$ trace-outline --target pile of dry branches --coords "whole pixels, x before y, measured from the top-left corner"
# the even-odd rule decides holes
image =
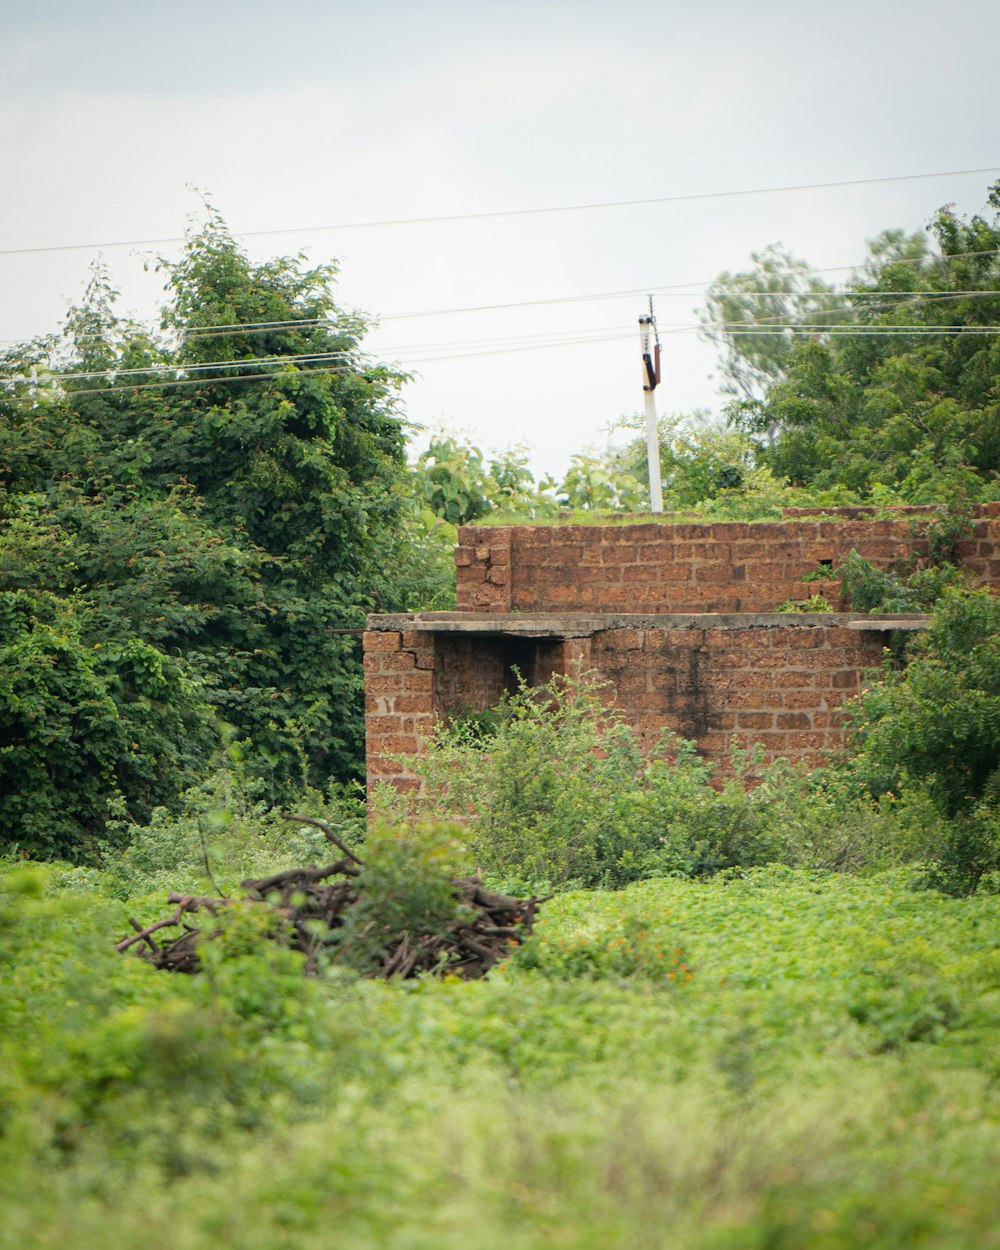
[[[428,972],[471,979],[481,977],[531,932],[538,906],[546,899],[535,897],[524,899],[486,890],[477,876],[451,880],[456,902],[456,916],[444,927],[414,925],[404,931],[383,935],[369,972],[371,976],[405,978]],[[243,900],[273,909],[276,921],[274,936],[290,934],[292,947],[306,954],[306,972],[315,972],[323,952],[337,951],[329,936],[343,926],[347,914],[362,896],[364,863],[324,821],[286,814],[283,818],[318,827],[344,857],[324,867],[293,868],[265,878],[245,880]],[[198,912],[213,918],[235,901],[228,898],[170,893],[167,901],[175,907],[170,915],[145,926],[131,918],[135,932],[115,944],[119,953],[134,948],[156,967],[189,974],[199,970],[198,943],[204,930],[190,921]],[[153,936],[172,929],[182,930],[165,938]]]

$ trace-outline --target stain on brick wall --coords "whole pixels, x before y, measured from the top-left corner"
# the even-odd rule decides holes
[[[859,691],[860,673],[881,663],[884,634],[846,628],[846,617],[838,617],[836,625],[817,618],[748,616],[745,623],[712,624],[703,617],[682,628],[609,629],[593,636],[593,668],[611,681],[618,705],[649,748],[666,728],[696,742],[703,753],[725,766],[733,743],[745,749],[760,743],[766,758],[815,759],[824,751],[842,744],[840,710],[846,698]]]

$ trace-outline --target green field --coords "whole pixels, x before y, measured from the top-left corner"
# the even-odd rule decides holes
[[[912,888],[902,872],[865,879],[775,867],[698,881],[648,880],[618,892],[576,891],[548,901],[535,936],[484,982],[368,982],[337,972],[315,981],[300,976],[299,956],[234,926],[199,977],[171,977],[110,949],[132,915],[163,910],[153,897],[127,903],[109,898],[98,872],[55,868],[10,870],[3,879],[0,936],[4,961],[0,1079],[0,1244],[14,1248],[281,1247],[565,1247],[778,1248],[1000,1246],[1000,921],[996,897],[953,898]]]

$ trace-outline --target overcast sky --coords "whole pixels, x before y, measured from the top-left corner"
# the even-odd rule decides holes
[[[190,186],[206,189],[234,231],[287,230],[245,243],[254,258],[306,249],[314,262],[340,261],[339,301],[382,320],[368,346],[418,373],[403,393],[410,421],[466,431],[486,448],[528,443],[535,467],[562,471],[572,451],[603,444],[610,421],[642,408],[636,322],[646,303],[638,295],[417,318],[405,314],[705,283],[722,270],[745,267],[751,251],[778,240],[820,269],[860,264],[867,239],[889,226],[921,227],[943,202],[975,213],[997,174],[474,221],[301,232],[299,227],[593,203],[1000,166],[995,77],[1000,15],[997,0],[699,0],[489,2],[286,0],[282,3],[0,0],[0,250],[179,236],[200,202]],[[0,340],[50,331],[82,290],[93,250],[0,255]],[[656,398],[662,411],[720,407],[712,349],[684,330],[664,334],[666,376]],[[129,312],[153,316],[163,277],[142,271],[145,255],[173,252],[164,245],[103,250]],[[655,302],[662,331],[695,321],[697,295],[663,292]],[[552,347],[553,338],[576,333],[599,341]]]

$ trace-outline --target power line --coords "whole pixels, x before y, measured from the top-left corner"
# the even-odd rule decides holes
[[[195,385],[206,386],[221,383],[240,383],[279,378],[302,380],[318,375],[325,375],[353,371],[351,366],[330,366],[307,370],[285,370],[268,373],[249,374],[238,376],[229,375],[219,377],[187,379],[171,379],[150,383],[130,383],[120,387],[82,388],[75,388],[67,394],[67,399],[83,395],[94,395],[115,393],[120,394],[136,391]],[[30,379],[18,379],[24,384],[30,383]],[[53,375],[53,380],[59,381],[59,375]],[[28,397],[23,397],[16,397],[23,400]]]
[[[387,314],[373,318],[377,325],[390,321],[508,310],[611,299],[644,297],[649,294],[671,298],[699,297],[703,292],[688,288],[711,286],[718,278],[671,285],[648,285],[638,288],[492,304]],[[269,333],[275,330],[326,327],[339,333],[352,332],[353,326],[345,327],[327,317],[197,326],[181,333],[185,341],[217,336]],[[900,290],[881,291],[777,292],[760,290],[739,292],[744,296],[806,299],[821,298],[861,298],[891,296],[908,296],[911,303],[919,299],[968,297],[979,295],[1000,295],[1000,291],[992,289],[970,289],[943,293],[923,293]],[[929,257],[901,258],[892,265],[921,264],[928,260],[939,261],[1000,254],[992,248]],[[775,277],[800,276],[858,270],[864,262],[858,264],[802,270],[779,271]],[[75,335],[75,342],[101,340],[101,335]],[[29,338],[0,340],[8,344],[29,343]]]
[[[66,373],[55,370],[49,375],[61,381],[84,380],[100,377],[114,377],[118,378],[165,373],[186,373],[218,368],[251,368],[259,365],[321,363],[333,360],[348,360],[350,354],[342,352],[302,354],[275,357],[254,357],[199,363],[165,363],[121,369],[114,367],[98,371]],[[11,383],[11,378],[0,378],[0,382]]]
[[[111,367],[102,370],[61,372],[57,367],[46,371],[46,376],[63,382],[108,379],[118,382],[129,377],[147,377],[162,374],[180,375],[225,368],[259,369],[268,365],[313,365],[339,361],[362,361],[366,354],[355,349],[320,352],[292,353],[275,356],[241,357],[199,362],[163,362],[125,368]],[[530,348],[567,345],[624,337],[623,328],[617,325],[558,331],[544,331],[500,337],[448,340],[429,343],[404,344],[380,348],[380,357],[416,357],[421,362],[459,358],[448,354],[460,348],[459,357],[477,348],[501,351],[516,350],[522,345]],[[851,333],[872,332],[871,328],[835,322],[804,321],[778,321],[768,312],[745,318],[664,325],[664,333],[719,331],[728,334],[773,331],[828,332],[835,328]],[[863,311],[870,313],[902,311],[912,304],[979,296],[1000,296],[996,290],[974,290],[962,292],[934,293],[914,295],[910,292],[878,292],[879,296],[896,295],[907,297],[901,302],[867,305]],[[959,332],[975,328],[966,326],[921,325],[890,327],[900,334]],[[10,386],[35,380],[21,375],[15,378],[0,378],[0,383]],[[780,292],[742,292],[746,295],[775,296]],[[816,308],[804,316],[821,317],[826,310]],[[259,329],[272,323],[249,323]],[[856,292],[857,295],[871,296],[873,292]],[[222,330],[235,328],[227,324]]]
[[[781,292],[761,290],[745,290],[738,293],[741,298],[820,299],[906,297],[906,304],[987,296],[1000,297],[1000,288],[978,288],[943,292],[915,292],[910,290],[802,292]],[[587,302],[610,298],[634,297],[650,294],[687,298],[697,292],[682,292],[662,287],[648,286],[626,291],[554,298],[505,304],[449,309],[427,312],[389,314],[378,319],[378,325],[385,321],[507,309],[515,309],[540,305],[574,302]],[[210,325],[182,333],[184,342],[213,337],[224,337],[271,333],[275,330],[326,327],[335,332],[343,329],[329,318],[304,318],[296,321],[257,322]],[[99,334],[73,336],[73,342],[101,341],[105,336]],[[29,338],[0,340],[9,344],[30,343]],[[901,302],[881,306],[887,309],[905,307]]]
[[[318,375],[329,375],[355,371],[354,366],[340,365],[306,369],[295,369],[264,373],[250,373],[238,376],[226,375],[217,377],[168,379],[150,383],[127,383],[123,385],[94,388],[74,388],[66,394],[66,398],[75,398],[82,395],[123,394],[130,392],[195,385],[206,386],[222,383],[244,383],[272,379],[303,381]],[[572,346],[633,337],[630,331],[557,342],[524,345],[458,353],[452,355],[417,358],[406,363],[414,364],[473,358],[484,355],[501,354],[529,350],[546,350],[561,346]],[[37,401],[28,396],[4,396],[2,402],[17,402],[35,405]],[[8,379],[24,385],[31,385],[31,378]],[[60,375],[54,373],[49,380],[60,382]]]
[[[358,361],[358,367],[363,368],[363,353],[334,351],[325,353],[303,353],[261,357],[244,357],[195,363],[177,362],[152,364],[127,368],[110,367],[92,371],[62,372],[58,368],[47,370],[41,378],[21,375],[0,379],[0,384],[10,385],[32,383],[79,381],[108,378],[120,379],[172,373],[178,375],[222,368],[256,369],[268,365],[295,365]],[[565,343],[598,341],[606,337],[616,337],[623,333],[622,328],[616,325],[563,331],[545,331],[519,335],[399,345],[385,348],[379,355],[403,357],[416,353],[445,351],[456,348],[473,348],[497,344],[515,347],[521,343],[556,346]]]
[[[836,326],[824,327],[772,323],[766,327],[733,327],[730,332],[735,336],[754,334],[784,337],[788,333],[804,335],[820,332],[826,337],[932,337],[944,334],[989,337],[1000,337],[1000,326],[897,327],[892,329]],[[148,383],[127,383],[123,385],[93,388],[75,388],[67,394],[66,399],[85,395],[118,394],[156,389],[251,382],[273,379],[304,381],[314,377],[355,371],[354,366],[343,365],[314,368],[202,378],[177,378]],[[585,345],[632,339],[634,330],[550,342],[528,343],[503,347],[490,347],[441,355],[431,355],[410,359],[406,364],[438,363],[479,358],[487,356]],[[38,400],[24,395],[4,397],[3,402],[36,405]],[[695,333],[703,327],[694,324],[665,330],[664,333]],[[23,385],[31,385],[31,379],[15,379]],[[60,375],[53,374],[50,380],[60,382]]]
[[[377,229],[559,214],[712,200],[832,189],[986,174],[1000,171],[999,166],[802,184],[792,184],[769,187],[693,193],[638,199],[593,202],[577,204],[417,217],[347,222],[325,225],[275,228],[232,232],[234,237],[243,238],[367,229]],[[129,247],[142,247],[185,242],[184,236],[124,240],[113,240],[0,249],[0,256],[22,255]]]
[[[732,334],[753,334],[759,332],[789,332],[809,334],[816,333],[863,336],[867,335],[902,336],[949,334],[994,334],[1000,331],[1000,326],[972,325],[899,326],[874,330],[868,327],[846,325],[842,323],[814,324],[765,322],[760,324],[730,323],[726,328]],[[676,332],[681,332],[689,327],[684,327]]]

